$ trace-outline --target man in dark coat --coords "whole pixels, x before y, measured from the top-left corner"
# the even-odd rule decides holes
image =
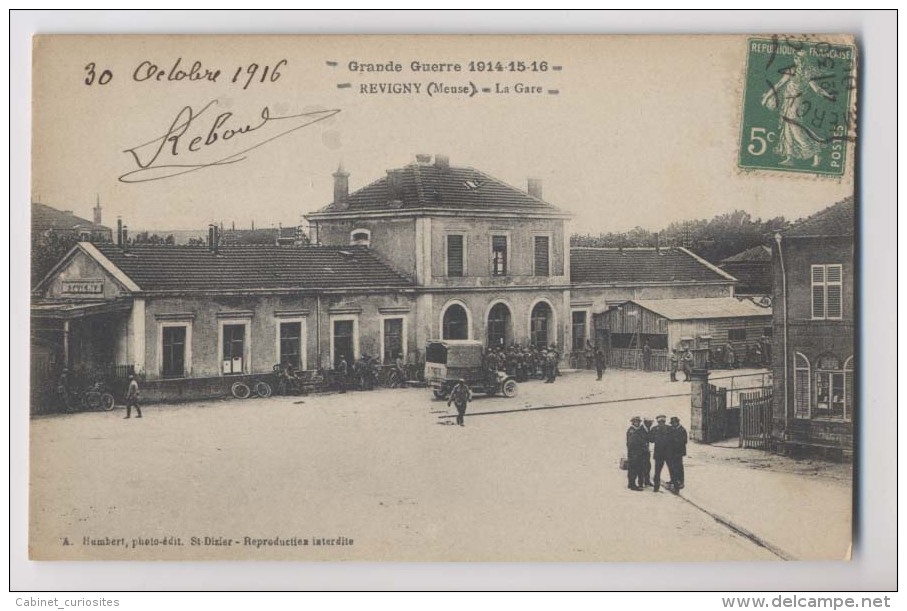
[[[631,419],[631,426],[627,429],[626,436],[628,471],[628,489],[636,491],[642,491],[644,489],[636,483],[643,477],[642,472],[643,462],[647,453],[648,441],[646,432],[641,425],[641,420],[638,416]]]
[[[651,367],[651,360],[652,350],[647,339],[642,349],[643,363],[643,367],[644,371],[649,371]]]
[[[672,437],[670,428],[666,423],[666,415],[659,415],[655,418],[657,423],[650,431],[650,439],[654,445],[653,451],[655,463],[654,467],[653,488],[655,492],[659,492],[661,481],[661,473],[671,453],[671,441]]]
[[[595,352],[595,364],[597,375],[597,380],[602,380],[603,375],[605,368],[605,354],[602,348],[600,346]]]
[[[686,454],[686,447],[688,440],[688,435],[686,430],[680,423],[679,417],[671,417],[670,424],[670,455],[668,464],[673,488],[678,491],[684,487],[684,473],[683,458]]]
[[[466,411],[468,402],[472,400],[472,394],[464,379],[460,379],[451,392],[447,403],[448,408],[452,402],[455,404],[457,411],[456,423],[460,426],[465,426],[464,422],[464,418]]]

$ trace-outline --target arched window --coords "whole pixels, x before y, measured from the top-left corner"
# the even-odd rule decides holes
[[[536,304],[531,311],[530,324],[531,335],[530,339],[531,343],[539,349],[546,349],[553,340],[553,314],[549,304],[543,301]]]
[[[510,339],[511,313],[506,304],[502,303],[497,303],[491,309],[488,314],[487,331],[487,343],[488,347],[506,346]]]
[[[811,400],[810,383],[810,365],[806,356],[798,352],[794,352],[794,417],[806,419],[810,418],[810,404]]]
[[[356,229],[350,233],[350,245],[370,247],[371,233],[369,229]]]
[[[846,390],[845,373],[839,358],[834,355],[826,354],[817,359],[815,378],[816,388],[816,409],[813,417],[837,419],[845,419]]]
[[[442,339],[461,340],[469,339],[468,324],[468,316],[464,307],[456,303],[449,306],[445,312],[443,317],[442,330]]]

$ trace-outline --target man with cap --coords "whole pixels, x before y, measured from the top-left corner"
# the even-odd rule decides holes
[[[137,414],[137,418],[142,418],[142,414],[139,405],[139,387],[134,375],[130,373],[129,378],[129,382],[126,394],[126,414],[125,418],[127,419],[131,417],[131,410],[134,406]]]
[[[684,473],[683,458],[686,454],[686,447],[688,440],[688,434],[684,427],[681,425],[678,417],[672,416],[670,420],[670,453],[668,461],[668,466],[673,488],[678,491],[684,487]]]
[[[452,402],[455,404],[457,411],[456,423],[460,426],[465,426],[464,421],[464,417],[467,407],[468,402],[472,400],[472,394],[465,381],[462,377],[453,388],[450,394],[447,404],[448,408]]]
[[[635,415],[631,420],[631,425],[627,430],[626,434],[628,477],[628,490],[640,491],[644,489],[637,482],[643,479],[642,469],[648,446],[647,434],[641,425],[641,418]]]
[[[670,427],[666,423],[666,416],[661,414],[656,417],[657,424],[650,430],[649,436],[654,445],[654,455],[655,465],[653,481],[653,490],[658,493],[661,483],[661,475],[664,465],[668,460],[671,453],[671,442],[672,436]]]

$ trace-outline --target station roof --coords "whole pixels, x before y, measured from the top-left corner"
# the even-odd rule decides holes
[[[850,196],[835,204],[795,224],[783,232],[784,237],[817,237],[854,236],[855,210],[854,198]]]
[[[737,279],[684,248],[623,248],[571,247],[571,283],[609,284],[721,282],[734,283]]]
[[[391,192],[390,178],[385,176],[350,194],[344,205],[330,204],[317,211],[315,215],[332,213],[378,211],[401,209],[451,209],[492,212],[524,212],[566,215],[562,210],[543,200],[472,167],[462,167],[416,162],[388,172],[395,172],[399,185],[395,194]]]
[[[92,245],[106,259],[144,291],[195,290],[311,289],[318,288],[405,288],[413,286],[411,280],[399,274],[379,259],[368,249],[360,246],[338,247],[319,246],[297,247],[265,246],[237,246],[221,247],[216,254],[206,246],[162,245],[130,245],[127,251],[113,244]]]
[[[684,298],[653,300],[632,300],[632,302],[652,312],[670,320],[685,320],[731,318],[737,318],[757,316],[772,316],[772,308],[761,306],[748,299],[741,300],[730,297],[728,298]]]

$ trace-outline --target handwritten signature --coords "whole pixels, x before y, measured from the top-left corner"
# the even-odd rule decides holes
[[[339,109],[321,110],[291,115],[273,116],[268,106],[261,108],[258,122],[241,124],[235,122],[233,112],[222,112],[208,122],[211,112],[202,120],[203,115],[218,104],[218,100],[213,100],[197,111],[190,106],[183,107],[177,114],[169,128],[162,136],[123,151],[129,154],[138,167],[118,177],[121,182],[134,183],[165,179],[210,167],[231,165],[246,159],[246,154],[265,145],[299,130],[330,118],[339,113]],[[241,150],[221,156],[227,146],[234,150],[238,146]]]

